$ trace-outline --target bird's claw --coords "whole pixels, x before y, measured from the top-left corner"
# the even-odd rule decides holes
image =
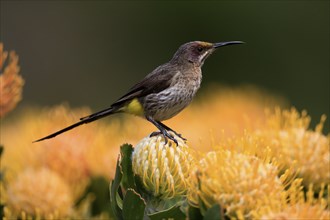
[[[158,132],[153,132],[148,136],[151,137],[157,136],[163,133],[161,133],[161,132],[157,131]]]
[[[172,140],[176,145],[177,147],[178,145],[178,141],[171,135],[167,133],[168,134],[166,134],[167,138],[165,137],[165,144],[167,144],[167,139],[168,138]]]
[[[185,138],[180,134],[172,130],[172,132],[182,140],[185,142],[188,140]]]
[[[165,142],[165,146],[168,142],[168,139],[172,140],[178,147],[178,141],[171,135],[167,132],[152,132],[150,135],[150,137],[158,136],[159,135],[163,135]],[[182,137],[178,135],[181,139],[182,139]]]
[[[184,142],[188,140],[182,136],[182,135],[175,132],[174,132],[177,136],[181,138]]]

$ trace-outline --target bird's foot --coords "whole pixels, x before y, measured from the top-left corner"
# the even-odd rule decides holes
[[[185,142],[188,140],[185,138],[180,134],[172,130],[171,130],[173,133]],[[154,132],[150,134],[150,137],[157,136],[163,133],[159,131],[158,132]]]
[[[165,146],[168,142],[168,139],[172,140],[178,147],[178,141],[170,134],[166,131],[163,132],[154,132],[150,134],[150,137],[158,136],[159,135],[163,135],[165,142]],[[179,136],[180,138],[182,137],[180,136]]]

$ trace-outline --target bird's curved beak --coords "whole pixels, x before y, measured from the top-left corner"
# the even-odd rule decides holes
[[[221,42],[215,43],[213,44],[213,48],[216,48],[229,45],[236,44],[242,44],[245,42],[239,41],[229,41],[227,42]]]

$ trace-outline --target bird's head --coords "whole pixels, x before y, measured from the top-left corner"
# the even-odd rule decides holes
[[[233,41],[223,42],[213,43],[198,41],[193,41],[185,44],[181,45],[175,54],[172,59],[173,62],[182,63],[191,63],[197,66],[202,66],[206,58],[213,52],[218,48],[224,46],[236,44],[241,44],[244,42],[238,41]]]

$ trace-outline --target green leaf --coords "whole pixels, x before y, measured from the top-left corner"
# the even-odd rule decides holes
[[[110,214],[111,212],[109,204],[110,200],[109,199],[109,191],[108,193],[109,187],[108,189],[109,182],[103,177],[93,177],[90,184],[87,190],[95,195],[95,199],[92,203],[92,215],[94,216],[100,214],[104,212],[108,212]]]
[[[91,208],[90,213],[93,217],[100,214],[106,212],[110,215],[112,215],[112,211],[110,206],[109,205],[110,201],[109,194],[109,181],[104,178],[105,177],[99,176],[95,176],[97,177],[91,177],[89,185],[86,188],[84,192],[80,198],[76,201],[75,206],[78,207],[85,202],[88,197],[88,196],[92,194],[95,198],[94,200],[90,202],[91,204]]]
[[[137,193],[137,192],[130,188],[131,189],[128,189],[125,195],[123,203],[123,219],[126,220],[139,220],[143,219],[145,210],[146,204],[144,200],[141,196],[141,195]]]
[[[0,181],[2,181],[4,177],[4,170],[2,169],[0,169]],[[2,155],[3,154],[4,148],[1,144],[0,147],[0,160]],[[0,219],[2,219],[1,217]]]
[[[200,209],[195,207],[189,206],[188,211],[188,219],[191,220],[198,220],[203,219],[203,217],[200,211]]]
[[[0,219],[5,219],[4,216],[4,209],[5,205],[1,204],[0,205]]]
[[[180,206],[174,206],[166,210],[157,212],[152,214],[148,215],[149,216],[151,220],[160,220],[167,219],[171,218],[177,220],[185,220],[186,218],[185,214],[181,211]]]
[[[174,207],[174,206],[178,206],[183,207],[186,201],[186,198],[182,197],[177,197],[170,199],[161,199],[152,195],[149,194],[147,195],[144,194],[144,197],[147,202],[147,210],[148,210],[152,211],[147,213],[150,214],[152,214],[156,212],[170,209]]]
[[[122,216],[122,211],[119,206],[118,203],[120,201],[120,197],[118,194],[119,189],[121,180],[122,178],[122,174],[119,163],[119,157],[117,161],[116,172],[115,177],[113,181],[110,182],[110,187],[109,185],[110,193],[110,204],[113,212],[117,220],[118,219],[123,219]]]
[[[198,198],[198,205],[199,209],[203,216],[204,214],[205,216],[205,212],[207,211],[207,208],[205,204],[201,198],[199,196]],[[202,191],[201,188],[201,181],[199,177],[199,173],[196,173],[197,177],[196,175],[198,182],[198,187],[200,191]]]
[[[147,192],[148,191],[144,188],[141,178],[139,176],[135,175],[134,178],[135,183],[136,187],[136,190],[139,194],[144,195],[148,195],[151,193]]]
[[[225,219],[223,215],[223,211],[219,205],[217,204],[213,206],[207,210],[204,216],[203,220],[223,220]]]
[[[132,189],[136,190],[137,187],[136,187],[134,175],[132,168],[132,155],[133,149],[132,145],[126,144],[125,144],[121,146],[121,167],[123,175],[121,182],[124,189],[132,188]]]

